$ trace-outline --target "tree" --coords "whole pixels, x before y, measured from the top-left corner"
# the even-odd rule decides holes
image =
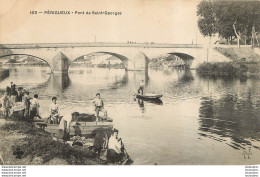
[[[197,14],[199,17],[198,24],[200,31],[204,36],[208,36],[211,38],[213,34],[217,33],[216,32],[216,28],[215,23],[216,25],[214,10],[213,1],[206,1],[204,0],[198,5],[197,10]]]
[[[213,34],[218,33],[222,37],[232,42],[233,38],[234,37],[238,39],[238,46],[240,46],[240,40],[243,39],[245,44],[247,44],[247,40],[251,37],[253,25],[254,25],[256,21],[255,18],[255,14],[259,14],[260,8],[260,1],[227,1],[211,0],[207,1],[203,0],[198,6],[197,14],[199,18],[198,19],[198,26],[201,33],[205,36],[211,37]]]
[[[236,11],[236,13],[234,13],[235,19],[235,20],[233,24],[233,28],[238,41],[238,47],[240,47],[240,41],[244,36],[245,45],[247,39],[250,35],[250,32],[252,28],[254,23],[254,19],[255,5],[258,5],[254,3],[256,2],[238,2],[234,3],[234,8]]]
[[[233,24],[235,20],[234,14],[234,10],[232,7],[232,2],[226,1],[214,1],[214,11],[216,18],[216,30],[219,35],[220,36],[224,38],[228,41],[230,40],[232,43],[233,36],[235,36],[235,34],[233,28]]]
[[[237,34],[235,23],[236,25],[236,20],[233,25],[233,28],[238,41],[237,44],[238,44],[238,48],[240,48],[240,43],[241,35],[240,30]]]

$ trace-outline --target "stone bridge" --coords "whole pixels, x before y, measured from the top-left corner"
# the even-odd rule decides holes
[[[14,55],[21,55],[32,56],[44,61],[50,66],[52,73],[61,73],[68,72],[69,67],[72,62],[76,59],[82,56],[89,55],[96,53],[100,53],[109,54],[118,58],[123,62],[127,70],[147,70],[148,68],[149,59],[156,57],[163,54],[169,54],[178,56],[184,60],[190,60],[197,59],[206,61],[207,55],[207,50],[202,45],[190,44],[154,44],[136,43],[132,44],[124,43],[40,43],[38,44],[4,44],[0,45],[0,58],[2,58]]]

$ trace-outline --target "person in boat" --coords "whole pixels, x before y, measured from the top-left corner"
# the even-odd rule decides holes
[[[38,94],[35,94],[33,99],[30,100],[30,120],[33,120],[34,117],[39,117],[40,119],[39,112],[39,108],[40,106],[38,98]]]
[[[143,95],[144,89],[144,84],[145,86],[144,80],[141,80],[140,84],[139,85],[138,94],[139,94]]]
[[[107,112],[104,108],[104,104],[102,99],[100,97],[100,93],[98,93],[97,92],[96,97],[92,102],[94,104],[95,108],[96,117],[98,118],[96,120],[97,122],[99,117],[100,119],[99,115],[99,112],[103,112],[104,113],[104,117],[106,120],[107,116]]]
[[[29,92],[27,91],[25,91],[24,98],[24,104],[25,108],[24,113],[24,118],[28,119],[29,118],[30,108],[30,102],[31,98],[29,96]]]
[[[122,139],[120,138],[118,138],[118,130],[113,128],[111,137],[109,138],[108,147],[107,155],[109,160],[114,163],[115,162],[121,162],[125,161],[128,157],[128,156],[124,148],[124,144],[122,143]]]
[[[51,113],[50,117],[54,124],[58,124],[60,122],[59,115],[59,108],[57,102],[57,97],[53,97],[52,99],[52,103],[50,107],[50,111]]]

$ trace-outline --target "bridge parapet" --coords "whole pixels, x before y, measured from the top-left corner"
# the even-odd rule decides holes
[[[20,49],[47,48],[64,48],[83,47],[117,47],[144,48],[203,48],[203,45],[199,44],[177,44],[157,43],[152,44],[140,43],[132,43],[134,44],[128,43],[115,43],[95,42],[91,42],[87,43],[41,43],[21,44],[3,44],[3,46],[0,46],[0,49],[3,49],[3,47],[10,49]]]

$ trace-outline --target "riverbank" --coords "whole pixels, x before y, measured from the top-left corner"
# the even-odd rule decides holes
[[[235,47],[215,47],[214,49],[225,56],[232,60],[234,62],[252,63],[259,63],[260,61],[260,57],[252,48],[248,47],[239,48]]]
[[[91,149],[85,146],[72,146],[65,142],[54,137],[49,133],[45,131],[34,126],[32,123],[12,118],[8,119],[0,119],[0,155],[1,155],[5,165],[109,165],[109,164],[113,165],[118,163],[111,163],[106,160],[102,160],[100,154],[98,154]]]
[[[239,65],[235,65],[234,63],[227,63],[223,62],[215,63],[209,63],[205,62],[201,64],[200,64],[197,69],[196,68],[197,73],[204,75],[221,76],[239,76],[247,74],[248,68],[247,66],[243,64]]]
[[[215,50],[227,57],[232,61],[230,62],[223,62],[209,63],[205,62],[199,65],[196,70],[197,72],[203,75],[222,76],[235,76],[233,77],[240,76],[258,76],[260,73],[260,57],[253,49],[249,48],[226,48],[216,47]]]

